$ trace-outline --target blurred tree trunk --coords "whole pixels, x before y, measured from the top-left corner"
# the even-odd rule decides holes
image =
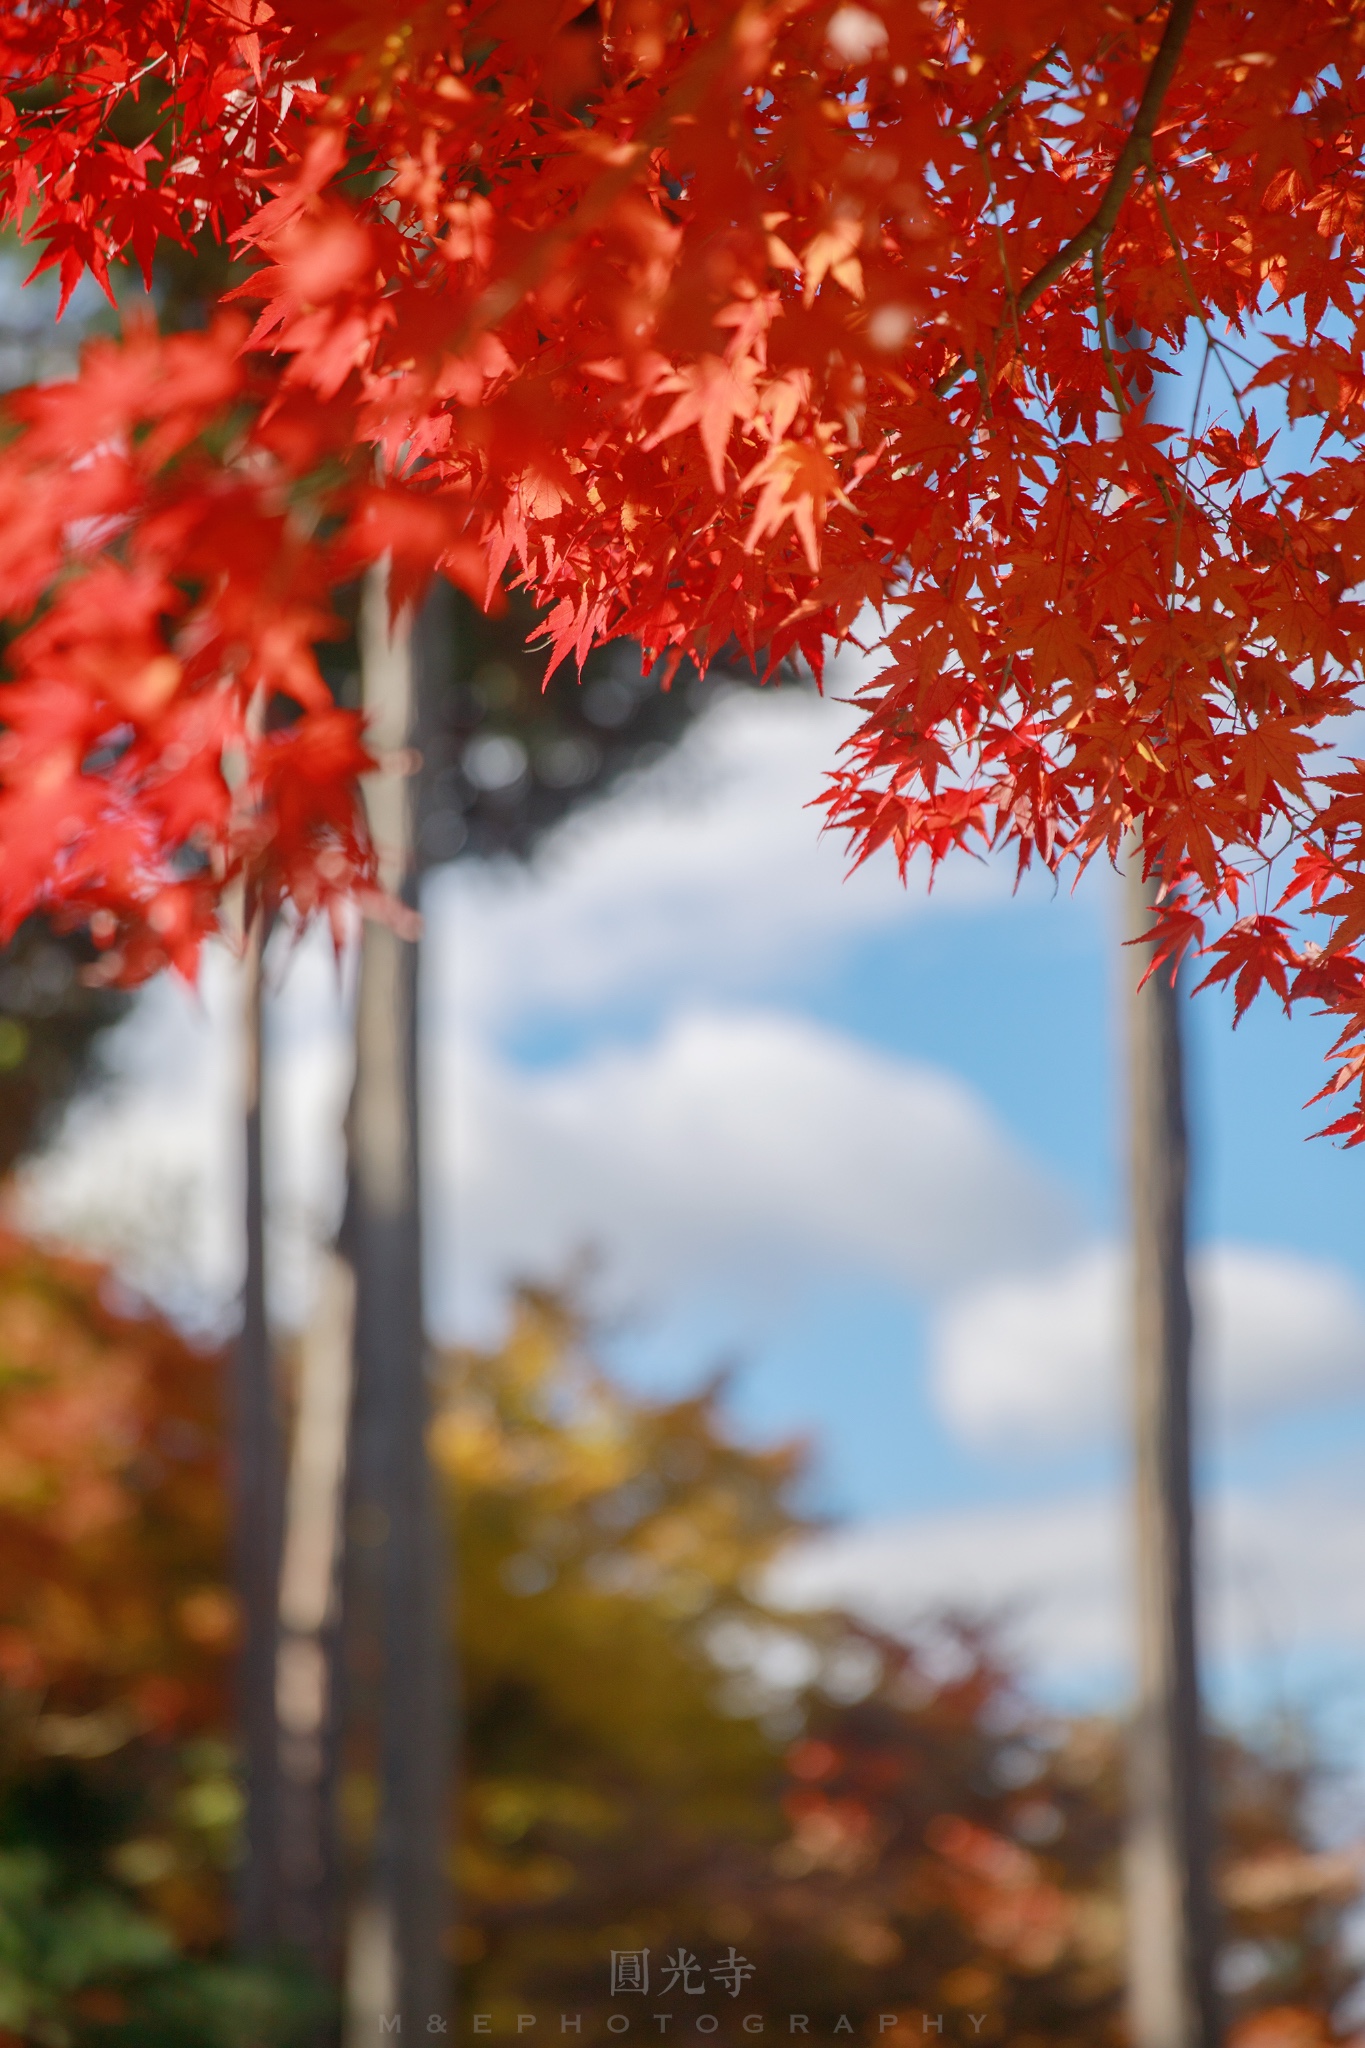
[[[448,2013],[445,1960],[451,1724],[448,1702],[444,1548],[427,1448],[429,1400],[422,1294],[417,1082],[418,944],[372,917],[364,925],[357,1004],[355,1080],[349,1119],[349,1184],[344,1240],[355,1274],[354,1392],[347,1492],[345,1620],[348,1742],[357,1742],[375,1780],[378,1807],[373,1838],[357,1890],[349,1964],[350,2034],[368,2043],[378,2037],[377,2014],[402,2012],[407,2033],[426,2033],[428,2016]],[[375,571],[366,580],[360,627],[363,692],[369,735],[381,765],[366,787],[384,886],[411,911],[418,901],[418,778],[402,755],[422,738],[421,703],[449,616],[449,592],[438,585],[415,627],[403,616],[390,628],[385,576]]]
[[[275,1691],[276,1616],[282,1522],[283,1436],[277,1380],[266,1310],[262,1121],[263,1025],[262,980],[267,921],[260,907],[247,907],[244,972],[245,1045],[245,1213],[246,1259],[242,1326],[235,1352],[232,1388],[235,1569],[242,1621],[238,1692],[245,1789],[244,1849],[238,1888],[238,1944],[248,1954],[269,1953],[278,1943],[276,1879],[279,1823]]]
[[[279,1930],[284,1947],[304,1957],[325,1979],[334,1979],[341,1954],[339,1846],[335,1802],[340,1700],[338,1661],[342,1519],[351,1395],[355,1281],[350,1263],[334,1248],[323,1256],[315,1307],[301,1346],[280,1580],[280,1631],[276,1691],[279,1732]]]
[[[1138,1654],[1138,1694],[1131,1747],[1127,1863],[1130,2018],[1134,2048],[1216,2048],[1220,2033],[1214,1982],[1214,1920],[1209,1871],[1208,1781],[1198,1679],[1191,1436],[1192,1319],[1187,1272],[1187,1138],[1179,992],[1162,969],[1130,1001],[1131,1192],[1134,1263],[1133,1402]],[[1139,853],[1130,850],[1127,875],[1129,937],[1150,930],[1158,883],[1142,879]],[[1133,979],[1146,964],[1134,951],[1125,955],[1125,972]]]

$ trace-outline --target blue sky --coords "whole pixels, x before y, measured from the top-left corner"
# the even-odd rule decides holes
[[[1033,884],[1015,898],[1002,878],[968,906],[925,905],[920,880],[911,876],[902,917],[826,930],[821,949],[775,960],[744,992],[787,1015],[809,1019],[883,1053],[960,1076],[995,1112],[1002,1125],[1059,1185],[1089,1229],[1100,1235],[1121,1229],[1123,1193],[1120,1015],[1122,969],[1114,894],[1106,876],[1090,877],[1078,892]],[[714,1354],[735,1360],[735,1409],[757,1428],[819,1424],[823,1500],[843,1513],[878,1513],[1038,1483],[1041,1467],[971,1456],[942,1427],[922,1395],[923,1315],[905,1289],[813,1271],[795,1297],[748,1320],[706,1299],[681,1314],[642,1310],[613,1347],[624,1370],[656,1384],[689,1376]],[[1365,1286],[1361,1156],[1314,1136],[1324,1113],[1304,1105],[1321,1081],[1329,1030],[1306,1013],[1291,1021],[1262,1003],[1233,1031],[1229,999],[1209,990],[1185,1005],[1194,1156],[1194,1236],[1272,1245],[1335,1261]],[[685,982],[661,992],[644,977],[597,1008],[544,1002],[506,1028],[503,1045],[518,1070],[540,1073],[573,1066],[602,1045],[645,1045],[690,992]],[[1272,1426],[1219,1438],[1209,1450],[1271,1470],[1277,1458],[1340,1442],[1354,1408],[1347,1400],[1277,1414]],[[906,1419],[905,1442],[891,1441],[882,1425],[888,1399]],[[831,1350],[844,1353],[837,1373],[828,1371]],[[1093,1453],[1073,1469],[1097,1469]],[[921,1367],[903,1372],[908,1353]]]
[[[454,874],[436,886],[431,930],[447,933],[475,1153],[492,1058],[499,1088],[522,1094],[528,1113],[494,1118],[504,1163],[494,1193],[476,1162],[463,1179],[466,1220],[451,1293],[434,1288],[438,1312],[477,1326],[492,1265],[520,1249],[543,1266],[556,1230],[565,1255],[578,1240],[598,1251],[612,1356],[622,1372],[656,1389],[730,1365],[735,1418],[754,1434],[807,1433],[814,1445],[811,1503],[885,1539],[858,1568],[887,1613],[961,1595],[964,1585],[993,1593],[968,1551],[985,1527],[1025,1550],[1047,1516],[1122,1512],[1122,1430],[1101,1416],[1073,1429],[1064,1385],[1024,1405],[1014,1437],[996,1382],[1011,1371],[1009,1315],[991,1324],[996,1363],[971,1352],[983,1298],[1023,1274],[1044,1289],[1020,1334],[1019,1375],[1047,1366],[1049,1278],[1109,1257],[1123,1212],[1116,885],[1097,872],[1076,892],[964,865],[927,898],[885,871],[844,879],[840,852],[796,799],[814,792],[825,753],[815,719],[782,775],[766,767],[761,727],[777,736],[810,719],[802,705],[730,705],[657,785],[630,792],[578,823],[529,875]],[[1293,1502],[1350,1495],[1365,1444],[1361,1159],[1312,1136],[1326,1034],[1313,1020],[1251,1015],[1234,1034],[1225,998],[1206,993],[1188,1006],[1198,1239],[1223,1266],[1226,1386],[1209,1415],[1202,1450],[1210,1500],[1268,1534],[1290,1517],[1291,1541],[1274,1540],[1290,1579],[1242,1603],[1301,1617],[1273,1655],[1230,1621],[1220,1693],[1249,1705],[1360,1664],[1353,1617],[1333,1607],[1309,1619],[1291,1581],[1293,1542],[1308,1541]],[[1060,1697],[1114,1697],[1122,1686],[1121,1587],[1080,1594],[1109,1613],[1087,1641],[1022,1632]],[[908,1107],[879,1126],[878,1089],[894,1093],[899,1075],[954,1093],[966,1135],[924,1134]],[[715,1104],[733,1101],[744,1131],[779,1147],[741,1203],[731,1188],[753,1153],[730,1156]],[[815,1033],[801,1083],[756,1108],[757,1078],[786,1060],[784,1030]],[[600,1131],[615,1119],[651,1134],[663,1191]],[[731,1067],[726,1038],[771,1028],[770,1068]],[[711,1109],[697,1108],[695,1048],[670,1050],[704,1016]],[[785,1259],[764,1234],[768,1194],[799,1240]],[[858,1143],[820,1091],[827,1086],[866,1119]],[[1102,1333],[1070,1335],[1094,1348],[1094,1379],[1116,1370]],[[974,1392],[953,1394],[944,1347],[966,1360]],[[509,1201],[506,1165],[527,1145],[525,1178]],[[492,1229],[482,1251],[480,1208],[521,1220]],[[574,1148],[588,1104],[599,1138]],[[1232,1566],[1246,1577],[1245,1541],[1234,1529]],[[1028,1602],[1007,1568],[999,1598]]]

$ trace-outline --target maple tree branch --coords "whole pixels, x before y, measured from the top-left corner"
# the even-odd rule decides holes
[[[1190,468],[1198,427],[1199,409],[1201,405],[1210,352],[1206,345],[1193,404],[1185,454],[1181,467],[1182,487],[1176,511],[1175,532],[1173,546],[1171,596],[1180,573],[1180,549],[1185,508],[1190,496]],[[1232,680],[1225,657],[1220,657],[1226,679],[1231,684]]]
[[[1109,335],[1109,323],[1103,273],[1102,250],[1098,243],[1091,251],[1092,274],[1094,287],[1099,345],[1117,414],[1122,418],[1131,411],[1131,405],[1122,388],[1117,372],[1112,345]],[[1155,476],[1154,481],[1170,516],[1175,519],[1175,549],[1172,568],[1172,592],[1179,568],[1180,512],[1174,504],[1164,479]]]
[[[1123,417],[1130,408],[1118,378],[1109,331],[1109,323],[1104,283],[1102,253],[1098,246],[1091,253],[1099,342],[1107,378],[1117,413]]]
[[[1020,296],[1020,312],[1027,312],[1045,290],[1086,254],[1103,246],[1112,231],[1122,204],[1141,164],[1146,161],[1163,101],[1171,83],[1196,9],[1197,0],[1173,0],[1166,26],[1131,129],[1095,216],[1025,286]]]
[[[1159,212],[1187,292],[1206,339],[1206,350],[1216,351],[1241,425],[1245,430],[1248,419],[1241,392],[1223,360],[1223,345],[1213,333],[1204,307],[1194,287],[1160,179],[1151,174],[1149,166],[1149,176]],[[1285,544],[1284,559],[1290,564],[1301,591],[1303,587],[1302,570],[1293,546],[1279,493],[1262,459],[1258,455],[1256,466],[1264,482]],[[1200,390],[1204,375],[1201,370]]]
[[[1165,28],[1132,125],[1098,207],[1091,219],[1026,282],[1013,305],[1014,316],[1028,312],[1039,297],[1082,259],[1103,247],[1116,223],[1123,202],[1141,165],[1147,161],[1156,123],[1196,10],[1197,0],[1172,0]],[[970,367],[965,355],[934,386],[935,396],[946,396]]]
[[[1051,63],[1061,48],[1060,42],[1054,42],[1026,72],[983,114],[957,131],[970,136],[979,144],[996,122],[1004,115],[1027,88]]]

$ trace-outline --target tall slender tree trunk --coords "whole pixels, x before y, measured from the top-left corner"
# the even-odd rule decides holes
[[[373,1732],[371,1762],[378,1785],[378,1821],[351,1931],[350,2005],[354,2038],[377,2039],[376,2015],[402,2013],[407,2033],[426,2033],[428,2017],[448,2013],[443,1945],[446,1925],[451,1725],[447,1689],[444,1549],[427,1449],[429,1406],[422,1293],[417,1083],[418,945],[373,918],[364,927],[357,1007],[355,1083],[350,1112],[348,1209],[343,1239],[355,1271],[354,1403],[348,1483],[348,1559],[346,1601],[348,1716]],[[360,619],[363,686],[369,733],[382,767],[368,782],[370,818],[388,890],[415,910],[418,884],[417,779],[401,752],[420,740],[420,674],[445,592],[434,593],[416,631],[405,617],[390,628],[385,577],[375,572],[367,580]]]
[[[232,1445],[235,1565],[243,1632],[238,1667],[238,1696],[245,1788],[244,1848],[238,1887],[238,1942],[249,1955],[269,1952],[277,1943],[278,1778],[275,1711],[275,1646],[283,1487],[283,1431],[266,1305],[263,1148],[262,1133],[263,1023],[262,980],[267,921],[259,907],[248,910],[245,940],[245,1213],[246,1259],[242,1326],[235,1352],[232,1385]]]
[[[336,1249],[329,1249],[322,1258],[317,1299],[301,1348],[288,1482],[280,1586],[280,1631],[276,1691],[279,1732],[279,1929],[284,1947],[306,1958],[323,1979],[335,1978],[341,1950],[339,1841],[335,1806],[340,1704],[338,1669],[342,1519],[351,1400],[355,1289],[352,1266]]]
[[[1192,1319],[1187,1270],[1188,1145],[1178,989],[1163,970],[1130,999],[1131,1198],[1134,1259],[1133,1404],[1138,1650],[1138,1695],[1131,1740],[1127,1861],[1130,2015],[1134,2048],[1216,2048],[1220,2033],[1214,1982],[1214,1920],[1210,1881],[1207,1770],[1198,1678],[1191,1438]],[[1129,936],[1150,930],[1157,885],[1141,878],[1140,855],[1130,851],[1127,879]],[[1125,973],[1135,982],[1144,964],[1137,948],[1125,955]]]

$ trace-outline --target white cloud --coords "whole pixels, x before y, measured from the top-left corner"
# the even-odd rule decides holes
[[[688,1290],[791,1287],[816,1270],[871,1270],[912,1288],[937,1287],[1059,1248],[1071,1237],[1056,1195],[1015,1151],[976,1097],[948,1077],[773,1012],[725,1011],[830,956],[853,935],[925,914],[923,876],[903,887],[889,858],[849,875],[847,851],[810,807],[858,714],[840,699],[862,680],[867,665],[845,662],[830,676],[830,694],[738,691],[717,701],[671,755],[556,831],[531,866],[457,864],[429,880],[424,981],[433,1111],[427,1126],[432,1302],[437,1327],[488,1325],[499,1287],[513,1271],[553,1270],[586,1245],[601,1250],[619,1287],[659,1304]],[[525,1020],[551,1017],[597,1027],[590,1051],[538,1072],[508,1061],[498,1043]],[[964,861],[946,871],[931,902],[950,907],[1005,898],[1011,880],[1002,869]],[[653,1035],[642,1047],[602,1043],[601,1019],[648,1018]]]
[[[1063,1197],[1024,1157],[974,1091],[943,1071],[890,1057],[831,1030],[779,1013],[728,1010],[680,1012],[643,1045],[601,1045],[547,1070],[525,1070],[428,1011],[425,1151],[429,1308],[437,1330],[493,1328],[510,1276],[556,1272],[586,1247],[603,1253],[607,1292],[663,1311],[700,1296],[746,1306],[788,1298],[815,1274],[871,1274],[920,1292],[1059,1252],[1075,1228]],[[148,991],[113,1047],[114,1086],[75,1110],[56,1146],[24,1175],[23,1211],[34,1226],[111,1255],[134,1283],[191,1320],[230,1316],[240,1276],[242,1155],[239,972],[223,954],[213,954],[198,996],[166,979]],[[307,1308],[310,1250],[336,1224],[343,1166],[341,1127],[350,1075],[346,997],[321,938],[300,949],[268,1011],[268,1120],[273,1300],[291,1322]]]
[[[1365,1643],[1365,1509],[1356,1472],[1325,1470],[1296,1478],[1292,1484],[1258,1491],[1235,1489],[1215,1498],[1207,1508],[1205,1541],[1208,1593],[1207,1635],[1211,1655],[1225,1660],[1241,1656],[1284,1665],[1299,1651]]]
[[[867,665],[845,662],[830,675],[830,694],[737,691],[718,700],[669,756],[553,833],[533,865],[459,863],[429,879],[424,987],[432,1112],[426,1125],[432,1301],[437,1327],[487,1325],[510,1272],[555,1270],[584,1246],[600,1249],[618,1286],[659,1306],[688,1290],[789,1287],[816,1269],[874,1271],[911,1287],[940,1286],[1065,1244],[1060,1202],[1016,1153],[972,1092],[944,1076],[772,1012],[726,1011],[833,953],[854,934],[924,914],[923,877],[903,887],[889,858],[849,875],[847,851],[810,807],[858,714],[842,698],[863,679]],[[577,1019],[595,1033],[587,1053],[536,1072],[505,1058],[499,1042],[526,1019]],[[944,874],[934,900],[947,906],[1004,897],[1008,875],[965,861]],[[645,1045],[603,1044],[600,1025],[625,1013],[652,1020]]]
[[[431,1178],[428,1245],[435,1322],[449,1328],[457,1296],[485,1316],[508,1272],[552,1269],[587,1242],[602,1248],[623,1287],[672,1298],[684,1287],[778,1286],[821,1267],[870,1269],[912,1286],[964,1280],[1018,1254],[1059,1251],[1058,1206],[969,1091],[946,1078],[796,1022],[717,1013],[831,957],[850,935],[923,914],[922,880],[903,888],[889,859],[847,876],[847,855],[810,806],[857,714],[835,694],[773,690],[721,696],[669,756],[553,833],[534,866],[459,864],[430,878],[423,963],[424,1038],[430,1083],[423,1127]],[[114,1086],[76,1111],[52,1155],[26,1177],[25,1212],[44,1229],[69,1233],[115,1257],[137,1282],[177,1308],[230,1314],[242,1257],[239,998],[227,955],[211,952],[198,995],[167,980],[146,991],[117,1044]],[[270,1017],[269,1136],[276,1303],[291,1318],[306,1300],[306,1246],[329,1229],[340,1201],[341,1122],[350,1067],[345,1010],[326,940],[317,933],[294,954]],[[520,1068],[503,1048],[520,1024],[559,1017],[586,1031],[591,1049],[548,1072]],[[993,899],[1009,887],[1004,871],[964,861],[939,886],[944,904]],[[635,1052],[601,1043],[622,1013],[648,1019],[656,1037]],[[855,688],[867,666],[845,662],[830,675],[831,693]]]
[[[1021,1504],[922,1515],[842,1530],[793,1551],[774,1568],[772,1592],[787,1605],[845,1604],[892,1630],[913,1627],[949,1609],[998,1619],[1007,1642],[1039,1678],[1064,1691],[1099,1689],[1118,1695],[1131,1667],[1131,1565],[1126,1502],[1120,1493],[1085,1493]],[[1293,1699],[1315,1656],[1357,1646],[1365,1639],[1365,1504],[1350,1472],[1326,1471],[1278,1488],[1227,1491],[1206,1503],[1199,1522],[1204,1646],[1208,1668],[1222,1679],[1251,1677],[1262,1698]]]
[[[843,1530],[790,1552],[774,1569],[770,1588],[776,1600],[794,1606],[836,1604],[848,1606],[890,1630],[912,1627],[947,1609],[999,1621],[1012,1648],[1044,1677],[1106,1672],[1122,1659],[1124,1648],[1122,1608],[1125,1574],[1121,1519],[1115,1500],[1096,1495],[910,1517]]]
[[[438,1325],[488,1323],[509,1272],[555,1270],[578,1248],[601,1248],[616,1286],[674,1301],[683,1293],[800,1287],[813,1271],[875,1273],[913,1290],[935,1290],[981,1272],[1055,1253],[1073,1228],[1064,1200],[1018,1151],[976,1093],[947,1073],[888,1056],[812,1023],[775,1013],[695,1011],[677,1016],[645,1046],[601,1046],[582,1059],[538,1073],[514,1069],[473,1046],[435,1051],[436,1100],[456,1103],[453,1125],[431,1124],[426,1158],[432,1176],[432,1239],[453,1262],[435,1261],[433,1307]]]
[[[98,1093],[73,1105],[54,1144],[19,1175],[18,1195],[23,1220],[41,1233],[77,1242],[114,1261],[129,1281],[189,1321],[213,1325],[235,1293],[240,1268],[242,1044],[235,1029],[240,977],[228,954],[213,949],[206,955],[200,987],[192,991],[176,978],[164,975],[141,994],[132,1015],[112,1034],[104,1049],[111,1078]]]
[[[1038,1275],[1000,1277],[948,1304],[937,1322],[932,1385],[940,1412],[958,1434],[974,1444],[1065,1446],[1110,1433],[1122,1414],[1126,1360],[1127,1267],[1117,1248],[1104,1244]],[[1327,1262],[1271,1248],[1222,1244],[1198,1250],[1192,1263],[1197,1365],[1219,1421],[1251,1421],[1291,1406],[1365,1390],[1365,1303],[1351,1276]]]
[[[948,864],[930,897],[919,869],[903,887],[889,854],[851,874],[843,837],[821,833],[822,813],[811,807],[857,716],[846,703],[802,690],[738,691],[717,701],[671,754],[602,803],[578,813],[552,834],[533,865],[457,863],[431,877],[427,893],[429,995],[440,1016],[456,1007],[468,1027],[486,1030],[544,1009],[584,1012],[624,998],[657,1006],[684,993],[691,1000],[754,991],[861,931],[924,914],[925,907],[1007,899],[1012,880],[1006,866],[962,860]],[[830,691],[847,692],[860,678],[846,667],[831,674]]]
[[[1111,1425],[1117,1407],[1122,1280],[1118,1253],[1106,1246],[1089,1249],[1067,1264],[1038,1274],[1010,1276],[993,1281],[947,1304],[936,1321],[931,1371],[932,1390],[939,1413],[960,1437],[975,1443],[1051,1443],[1060,1438],[1087,1438]]]
[[[242,1271],[243,1127],[242,988],[240,968],[223,948],[211,947],[196,991],[165,975],[142,992],[131,1016],[112,1034],[104,1052],[110,1079],[98,1092],[74,1104],[55,1143],[20,1174],[19,1212],[29,1228],[80,1243],[113,1261],[131,1283],[192,1324],[230,1326]],[[326,939],[319,931],[285,960],[272,953],[270,980],[284,983],[267,1004],[266,1138],[272,1293],[277,1313],[287,1322],[300,1319],[308,1297],[312,1247],[336,1226],[343,1170],[342,1122],[350,1078],[346,996]]]

